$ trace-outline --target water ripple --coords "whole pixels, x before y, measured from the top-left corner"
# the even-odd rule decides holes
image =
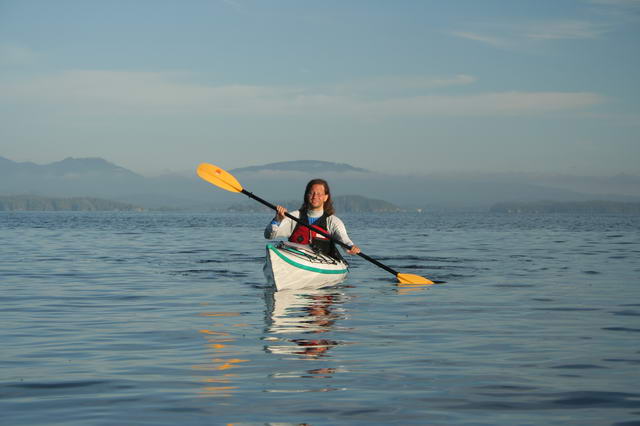
[[[1,421],[12,425],[159,424],[361,424],[632,424],[640,419],[640,396],[637,391],[640,349],[637,345],[640,287],[636,285],[639,269],[640,217],[547,215],[532,216],[473,213],[370,215],[344,215],[351,237],[370,255],[393,268],[447,281],[447,286],[401,287],[394,276],[356,256],[345,285],[316,292],[272,292],[262,274],[266,214],[184,213],[62,213],[0,214],[0,238],[4,243],[0,264],[3,381],[0,385]]]

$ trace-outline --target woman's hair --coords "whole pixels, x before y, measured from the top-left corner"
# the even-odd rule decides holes
[[[332,201],[329,184],[325,180],[321,179],[313,179],[307,183],[306,188],[304,194],[303,203],[299,210],[307,212],[309,208],[308,201],[308,195],[311,191],[312,186],[318,184],[323,185],[325,193],[328,197],[326,203],[325,201],[323,207],[324,213],[328,216],[333,215],[335,212]]]

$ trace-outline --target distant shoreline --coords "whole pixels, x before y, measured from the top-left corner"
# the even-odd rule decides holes
[[[187,211],[191,209],[159,208],[147,209],[132,204],[93,197],[73,197],[67,198],[30,195],[14,195],[10,196],[0,196],[0,211]],[[333,203],[340,212],[399,212],[403,210],[391,203],[381,200],[377,200],[355,195],[336,196]],[[260,212],[270,210],[257,203],[246,202],[222,207],[214,211],[233,212]],[[300,203],[296,201],[289,201],[278,203],[294,209]],[[209,211],[212,209],[204,209],[201,211]]]
[[[640,214],[640,202],[627,202],[605,201],[593,200],[595,201],[575,201],[567,202],[549,201],[527,202],[513,202],[497,203],[490,208],[490,212],[495,213],[524,214],[557,213],[582,213],[605,214]]]
[[[0,196],[0,211],[144,211],[145,209],[132,204],[90,197],[79,197],[63,198],[27,195],[17,195],[13,196]]]
[[[190,211],[197,212],[256,213],[270,210],[263,206],[255,203],[240,203],[218,208],[191,209],[157,208],[148,209],[128,203],[93,197],[51,197],[32,195],[18,195],[4,196],[0,195],[0,211],[80,211],[89,212],[93,211],[150,212]],[[595,201],[569,201],[565,202],[553,201],[518,202],[507,202],[497,203],[484,212],[503,214],[539,214],[562,213],[603,214],[640,214],[640,202]],[[425,209],[404,209],[386,201],[369,199],[364,197],[352,195],[335,197],[334,204],[338,211],[342,213],[400,213],[411,212],[426,213]],[[278,203],[293,209],[297,208],[298,202],[288,201]],[[428,211],[441,211],[435,208]]]

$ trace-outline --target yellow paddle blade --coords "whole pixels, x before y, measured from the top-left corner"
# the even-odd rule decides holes
[[[221,188],[233,192],[242,192],[243,188],[234,176],[222,169],[214,165],[206,163],[203,163],[198,166],[197,171],[198,176],[204,180]]]
[[[426,285],[436,284],[435,283],[419,275],[402,273],[399,273],[396,275],[398,279],[400,284]]]

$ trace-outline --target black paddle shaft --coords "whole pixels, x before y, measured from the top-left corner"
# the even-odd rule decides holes
[[[398,272],[361,252],[357,254],[363,258],[396,276],[398,275]],[[277,211],[277,207],[271,203],[261,198],[246,190],[242,189],[242,193],[255,200],[272,209]],[[338,240],[327,233],[318,229],[313,230],[322,235],[346,249],[350,249],[352,247]],[[289,218],[302,225],[307,226],[302,220],[286,212],[285,216]]]

